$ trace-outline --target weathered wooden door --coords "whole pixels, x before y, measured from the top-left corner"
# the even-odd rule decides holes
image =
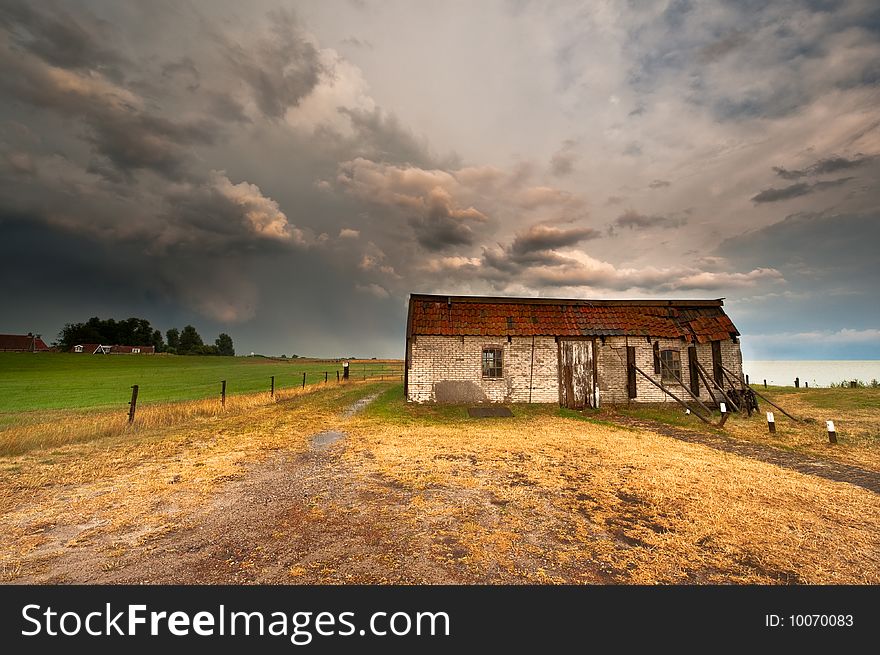
[[[575,409],[581,409],[595,406],[594,387],[594,381],[593,344],[592,340],[579,339],[559,340],[559,362],[560,404],[564,407]]]

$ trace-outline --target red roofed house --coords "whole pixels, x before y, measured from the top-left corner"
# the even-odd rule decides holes
[[[0,351],[23,352],[43,352],[51,350],[40,337],[41,336],[30,333],[26,335],[0,335]]]
[[[406,335],[405,392],[408,401],[450,403],[500,402],[556,403],[571,408],[598,407],[602,403],[645,403],[676,402],[653,381],[687,401],[693,393],[709,406],[721,397],[714,384],[727,388],[742,377],[742,360],[737,330],[722,308],[724,300],[562,300],[558,299],[454,296],[414,294],[410,295]]]

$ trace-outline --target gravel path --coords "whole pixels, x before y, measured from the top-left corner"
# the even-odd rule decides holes
[[[821,460],[804,454],[780,449],[770,446],[735,439],[722,435],[710,434],[681,429],[655,421],[615,415],[614,421],[625,426],[650,430],[686,442],[700,444],[719,450],[758,460],[802,473],[840,482],[848,483],[880,494],[880,473],[847,464],[826,460]]]

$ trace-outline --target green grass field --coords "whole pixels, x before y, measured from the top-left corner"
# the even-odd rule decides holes
[[[221,379],[227,380],[227,394],[269,391],[270,376],[275,375],[276,389],[301,386],[305,372],[307,384],[323,383],[325,371],[335,384],[337,370],[342,371],[342,362],[313,360],[284,360],[244,357],[175,356],[169,355],[132,356],[126,355],[98,356],[60,353],[0,353],[0,414],[43,409],[83,409],[128,404],[133,384],[139,385],[139,403],[161,402],[198,399],[219,395]],[[390,371],[391,367],[400,372],[400,364],[377,362],[352,363],[352,377],[359,379]]]

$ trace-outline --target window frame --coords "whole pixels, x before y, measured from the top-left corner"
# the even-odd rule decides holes
[[[679,349],[667,348],[659,350],[659,359],[661,371],[661,382],[668,383],[680,384],[681,376],[681,353]],[[673,354],[671,358],[673,365],[666,361],[664,356],[667,352]],[[672,376],[672,373],[677,374],[677,378]]]
[[[492,380],[503,379],[504,369],[504,361],[503,348],[499,346],[484,346],[481,350],[481,375],[482,379],[487,379]],[[492,352],[492,366],[489,366],[489,360],[486,356]]]

